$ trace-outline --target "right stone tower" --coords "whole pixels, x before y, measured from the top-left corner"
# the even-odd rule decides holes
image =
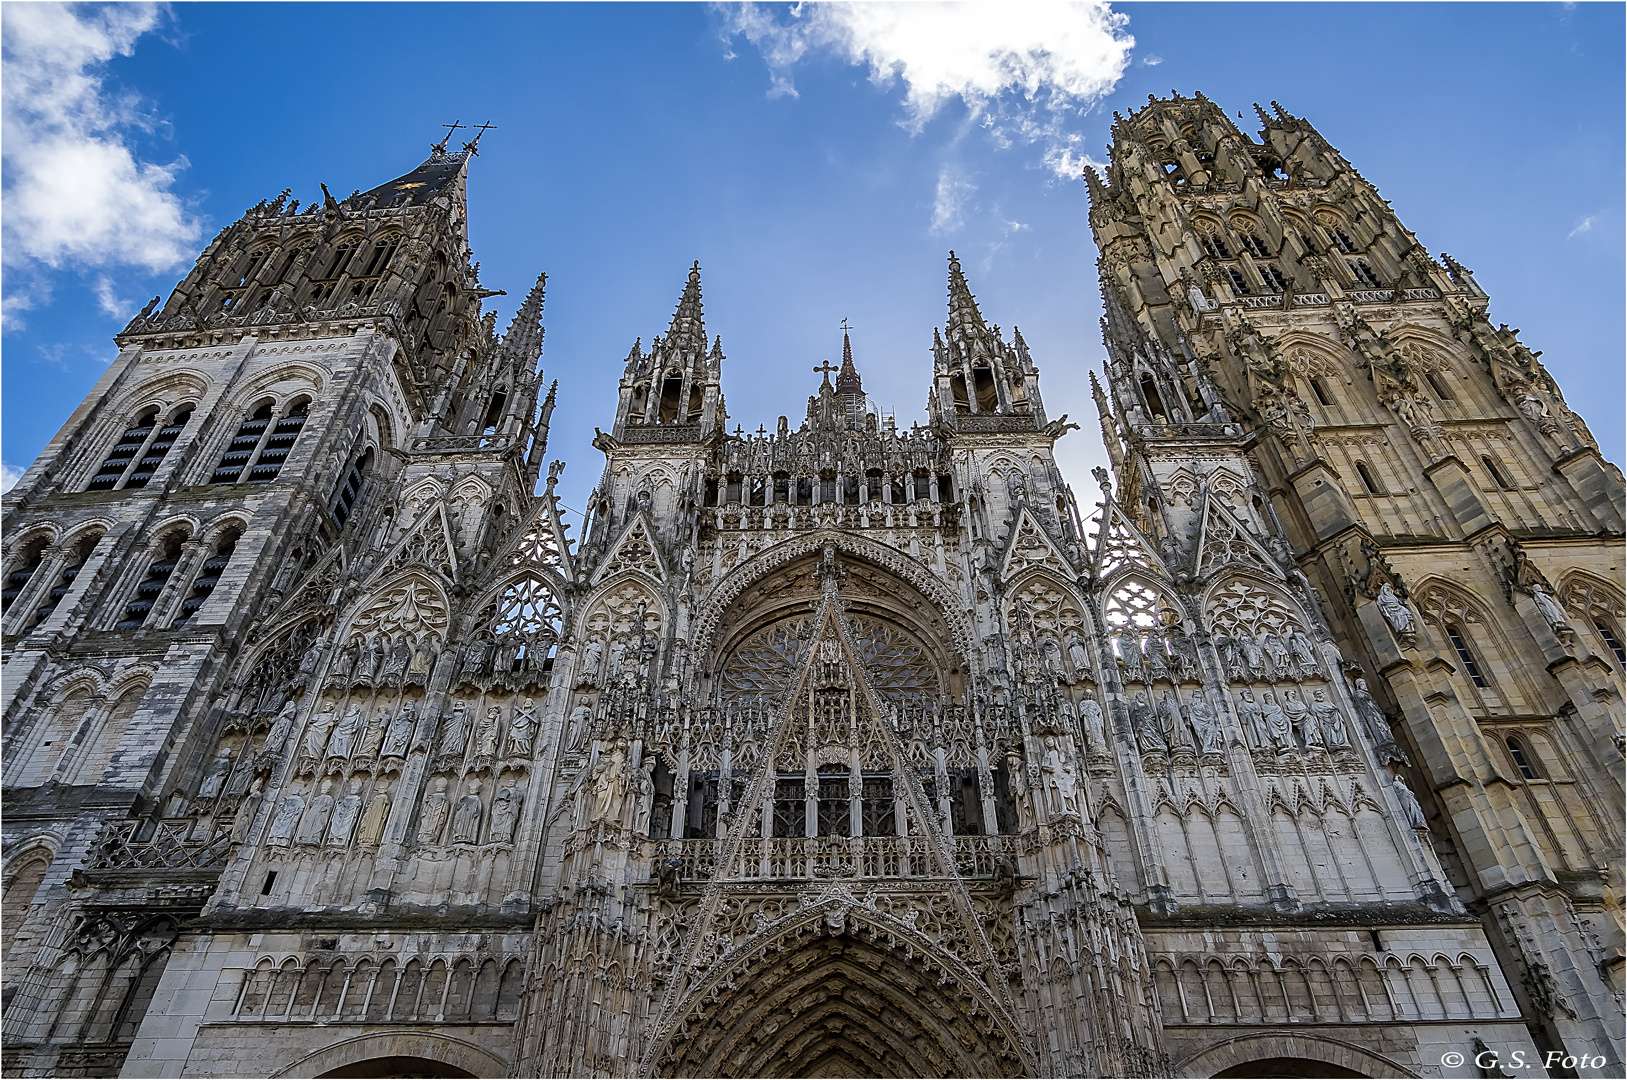
[[[1220,461],[1245,458],[1253,472],[1255,509],[1287,537],[1292,556],[1369,695],[1359,695],[1389,765],[1419,793],[1430,837],[1464,906],[1482,919],[1539,1049],[1621,1065],[1623,1058],[1623,479],[1519,333],[1488,319],[1489,296],[1451,256],[1432,257],[1364,177],[1308,123],[1274,104],[1252,139],[1204,96],[1174,96],[1115,119],[1108,175],[1086,172],[1105,303],[1108,388],[1096,394],[1122,505],[1176,564],[1198,561],[1204,486]],[[1560,1056],[1548,1068],[1570,1076]]]

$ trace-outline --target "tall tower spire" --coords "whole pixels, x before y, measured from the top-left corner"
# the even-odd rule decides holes
[[[664,341],[669,351],[679,354],[706,351],[707,342],[703,319],[700,265],[696,260],[690,269],[684,289]]]

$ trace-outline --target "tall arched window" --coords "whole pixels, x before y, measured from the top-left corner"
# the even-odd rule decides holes
[[[1358,460],[1355,464],[1355,469],[1367,493],[1372,494],[1383,494],[1384,490],[1381,484],[1376,480],[1367,463]]]
[[[8,611],[13,603],[30,581],[42,562],[51,538],[47,535],[41,535],[24,546],[7,571],[3,589],[0,593],[0,611]]]
[[[280,418],[275,415],[272,404],[268,402],[261,404],[243,421],[209,480],[209,484],[227,484],[243,482],[268,482],[278,475],[304,424],[310,405],[309,398],[300,397],[288,407]]]
[[[147,574],[137,586],[134,597],[127,603],[123,618],[114,626],[116,630],[141,629],[181,558],[182,546],[189,535],[184,531],[179,531],[168,535],[162,548],[149,565]]]
[[[208,559],[203,562],[193,580],[189,595],[182,601],[177,615],[171,625],[176,628],[185,625],[203,605],[218,584],[221,574],[229,562],[242,533],[235,526],[221,535]]]
[[[1615,656],[1619,664],[1627,667],[1627,652],[1621,639],[1607,622],[1600,618],[1593,618],[1593,624],[1600,637]]]
[[[1465,672],[1475,687],[1483,689],[1490,687],[1470,645],[1465,631],[1459,624],[1449,623],[1444,626],[1446,634],[1456,653]]]
[[[1426,379],[1438,398],[1445,403],[1455,401],[1455,397],[1446,383],[1442,373],[1429,370],[1426,374]]]
[[[1497,487],[1507,490],[1512,490],[1517,487],[1499,465],[1488,455],[1482,455],[1481,461],[1489,477]]]
[[[0,903],[0,958],[4,958],[10,949],[50,865],[51,857],[49,852],[39,849],[18,857],[6,872],[3,899]]]
[[[124,432],[87,486],[88,491],[112,490],[116,488],[131,464],[140,454],[156,427],[158,412],[157,408],[144,411]]]
[[[143,488],[155,472],[192,417],[192,408],[188,406],[179,411],[166,423],[158,428],[125,479],[123,487],[127,489]]]
[[[1225,271],[1233,291],[1236,295],[1251,295],[1252,291],[1249,287],[1246,280],[1237,266],[1226,266]]]
[[[357,458],[348,471],[344,482],[336,493],[331,510],[335,523],[342,528],[348,519],[352,510],[373,467],[374,455],[372,448],[368,448]]]
[[[1529,780],[1534,780],[1542,778],[1540,772],[1536,766],[1536,759],[1525,744],[1523,738],[1512,735],[1505,738],[1505,744],[1523,778]]]
[[[1256,258],[1263,259],[1270,257],[1270,253],[1262,239],[1251,230],[1241,232],[1239,237],[1243,247]]]
[[[80,571],[90,557],[103,534],[99,531],[93,531],[80,538],[72,547],[66,564],[58,575],[57,579],[36,610],[29,625],[33,627],[44,623],[55,611],[70,590]]]

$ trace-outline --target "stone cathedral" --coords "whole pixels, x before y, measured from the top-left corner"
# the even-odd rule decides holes
[[[1623,477],[1464,265],[1429,254],[1375,190],[1310,124],[1273,105],[1250,136],[1205,98],[1172,96],[1115,119],[1109,167],[1087,175],[1109,358],[1093,393],[1111,463],[1079,497],[1052,454],[1074,425],[1047,404],[1029,345],[989,320],[951,253],[945,325],[931,331],[926,416],[903,427],[865,396],[863,341],[805,376],[806,410],[730,433],[721,340],[707,335],[697,263],[663,334],[632,343],[598,449],[605,464],[576,537],[563,524],[546,440],[557,391],[541,374],[543,278],[500,333],[466,238],[472,142],[347,199],[262,201],[215,237],[181,284],[125,327],[107,372],[6,499],[4,548],[3,1061],[5,1076],[537,1077],[1610,1076],[1623,1072]]]

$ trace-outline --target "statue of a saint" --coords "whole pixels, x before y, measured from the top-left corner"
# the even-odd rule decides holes
[[[1204,754],[1220,753],[1222,748],[1222,726],[1218,715],[1213,707],[1207,700],[1203,690],[1199,689],[1193,691],[1192,699],[1189,706],[1189,712],[1192,725],[1197,734],[1200,748]]]
[[[1236,706],[1242,727],[1252,746],[1257,749],[1267,749],[1271,744],[1271,738],[1264,720],[1262,707],[1255,701],[1251,690],[1245,689],[1240,692],[1240,699]]]
[[[303,845],[321,845],[333,807],[334,801],[330,793],[334,782],[326,778],[321,785],[319,794],[313,798],[300,818],[295,838],[296,842]]]
[[[483,808],[480,796],[481,784],[477,778],[471,782],[470,789],[459,801],[452,818],[452,842],[474,844],[479,842],[479,827]]]
[[[650,823],[656,789],[653,777],[656,764],[654,757],[646,757],[640,769],[636,770],[635,777],[633,834],[637,836],[648,836],[650,831]]]
[[[589,821],[618,820],[626,792],[626,753],[623,745],[619,740],[612,753],[602,757],[592,776],[592,787],[593,801]]]
[[[1271,662],[1274,672],[1278,678],[1292,678],[1293,670],[1290,666],[1290,657],[1287,645],[1277,633],[1268,631],[1261,639],[1261,645]]]
[[[326,747],[326,755],[330,758],[348,759],[351,754],[357,734],[364,723],[359,703],[353,703],[334,727]]]
[[[260,754],[281,755],[286,745],[294,724],[296,707],[294,700],[291,698],[286,700],[276,716],[260,748]]]
[[[531,698],[526,698],[516,710],[510,722],[507,744],[508,756],[512,758],[531,758],[533,751],[533,745],[537,724],[535,704]]]
[[[1079,714],[1090,750],[1097,753],[1105,753],[1108,746],[1105,731],[1105,723],[1101,706],[1089,693],[1079,706]]]
[[[499,742],[499,730],[501,711],[499,706],[494,705],[489,707],[477,728],[475,742],[475,755],[477,759],[485,758],[489,759],[497,757]]]
[[[1387,581],[1381,585],[1376,598],[1380,613],[1398,634],[1409,635],[1415,631],[1415,622],[1410,609],[1406,603],[1398,594],[1391,583]]]
[[[389,712],[382,712],[370,719],[358,747],[358,757],[365,760],[376,757],[384,739],[387,728],[391,718]]]
[[[1092,669],[1087,651],[1080,637],[1076,634],[1070,634],[1067,640],[1067,653],[1077,678],[1086,679],[1091,677]]]
[[[604,649],[603,641],[598,638],[592,638],[584,648],[580,679],[579,677],[578,684],[598,685]]]
[[[1401,776],[1398,774],[1393,777],[1391,787],[1394,795],[1410,828],[1417,830],[1426,830],[1428,825],[1419,801]]]
[[[432,791],[426,795],[420,808],[419,824],[416,833],[417,842],[422,845],[433,845],[438,843],[450,809],[450,798],[446,792],[448,781],[444,775],[435,778]]]
[[[1137,739],[1138,746],[1141,751],[1166,751],[1168,746],[1159,730],[1157,712],[1148,699],[1146,691],[1137,691],[1135,700],[1129,706],[1131,720]]]
[[[380,785],[374,793],[361,817],[357,835],[357,843],[363,846],[371,846],[379,843],[387,823],[391,804],[390,785],[386,783]]]
[[[232,751],[227,747],[222,746],[199,784],[197,795],[198,801],[213,800],[219,796],[233,762]]]
[[[1323,746],[1321,732],[1308,706],[1300,699],[1296,690],[1291,688],[1285,691],[1283,695],[1282,708],[1290,726],[1300,744],[1306,749]]]
[[[1383,712],[1371,694],[1365,678],[1356,678],[1353,696],[1359,716],[1375,746],[1386,746],[1394,743],[1394,737],[1388,721]]]
[[[1328,700],[1324,689],[1318,688],[1313,693],[1313,700],[1310,704],[1310,709],[1315,718],[1316,726],[1320,728],[1324,745],[1330,750],[1342,750],[1349,749],[1351,744],[1342,712],[1336,704]]]
[[[1267,692],[1261,695],[1262,718],[1271,742],[1279,754],[1294,748],[1294,743],[1291,724],[1283,707],[1276,702],[1271,693]]]
[[[588,704],[584,702],[578,704],[571,712],[567,727],[567,733],[566,746],[571,749],[575,749],[583,745],[587,737],[592,710]]]
[[[1123,679],[1125,683],[1140,682],[1144,680],[1142,655],[1139,637],[1132,634],[1122,634],[1117,638],[1123,669]]]
[[[270,846],[289,846],[305,807],[303,795],[297,790],[284,795],[279,801],[265,842]]]
[[[1076,775],[1071,755],[1060,745],[1057,736],[1051,735],[1044,739],[1045,750],[1040,767],[1045,791],[1048,816],[1052,821],[1061,816],[1079,813],[1079,806]]]
[[[257,776],[253,781],[248,792],[238,806],[233,821],[230,837],[231,843],[240,844],[244,842],[263,801],[263,779]]]
[[[362,778],[356,777],[350,780],[348,793],[335,804],[333,815],[327,830],[325,842],[327,846],[346,847],[349,843],[361,810],[363,799],[361,792],[363,783]]]
[[[404,757],[407,752],[416,718],[414,699],[409,698],[403,702],[399,713],[389,724],[381,750],[382,757]]]
[[[461,759],[468,744],[471,725],[467,702],[461,699],[454,701],[449,716],[445,719],[438,750],[442,759]]]
[[[303,744],[303,756],[309,759],[321,761],[329,736],[339,719],[336,702],[330,702],[325,709],[318,713],[310,720]]]
[[[1251,677],[1264,679],[1269,676],[1266,666],[1264,649],[1246,629],[1239,629],[1236,639],[1237,648],[1241,655],[1244,668]]]
[[[1541,582],[1532,582],[1529,591],[1538,610],[1553,629],[1557,631],[1572,629],[1569,617],[1563,608]]]
[[[521,794],[514,788],[506,785],[495,796],[491,809],[491,817],[489,829],[489,840],[494,843],[508,843],[512,841],[516,821],[521,803]]]
[[[1159,724],[1166,743],[1172,747],[1190,749],[1193,745],[1190,731],[1179,704],[1173,696],[1173,691],[1165,690],[1158,707]]]

